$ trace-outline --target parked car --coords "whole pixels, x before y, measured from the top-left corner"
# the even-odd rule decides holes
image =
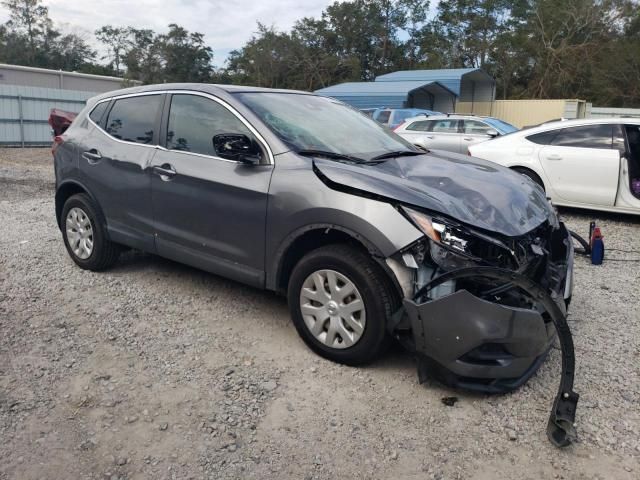
[[[378,109],[374,108],[362,108],[364,109],[360,109],[360,111],[369,117],[373,117],[373,115],[376,111]]]
[[[512,125],[497,118],[450,114],[434,116],[428,118],[420,117],[409,118],[393,131],[418,147],[425,149],[437,149],[466,154],[468,146],[517,131],[518,129]]]
[[[548,123],[488,142],[470,147],[468,152],[475,157],[487,159],[520,172],[542,187],[554,203],[558,205],[635,214],[640,214],[640,119],[613,118],[609,119],[582,119]]]
[[[440,153],[427,154],[338,100],[303,92],[198,84],[163,84],[111,92],[94,97],[55,144],[56,216],[70,258],[82,269],[103,270],[114,264],[123,248],[141,249],[257,287],[287,294],[293,324],[306,344],[321,356],[345,364],[360,364],[377,358],[391,335],[417,355],[420,363],[450,385],[492,392],[516,389],[536,371],[554,342],[556,324],[565,355],[572,359],[571,338],[563,314],[571,297],[573,252],[569,235],[540,189],[513,171],[483,160]],[[563,392],[571,391],[571,382],[563,384]],[[562,379],[573,379],[571,368]],[[556,408],[554,419],[565,415]]]
[[[381,108],[372,113],[372,118],[376,121],[392,130],[404,122],[407,118],[419,116],[424,117],[441,114],[442,113],[424,109],[410,108],[396,109],[388,108]]]

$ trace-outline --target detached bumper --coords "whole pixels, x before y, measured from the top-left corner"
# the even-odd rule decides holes
[[[416,351],[419,361],[419,374],[422,382],[427,376],[435,377],[449,386],[489,393],[502,393],[518,388],[530,378],[544,361],[556,337],[556,329],[547,309],[520,308],[483,299],[461,288],[448,295],[433,299],[427,294],[404,300],[404,309],[409,319]],[[542,295],[551,301],[564,318],[571,298],[573,283],[573,247],[567,229],[562,224],[554,240],[554,256],[548,258],[544,273],[539,283],[514,272],[492,268],[492,278],[521,289],[529,298],[538,301]],[[449,271],[432,282],[425,288],[434,288],[440,283],[460,277],[470,278],[469,269]],[[478,275],[477,283],[482,284],[482,275]],[[488,271],[482,266],[478,271]]]
[[[410,320],[417,352],[426,357],[424,367],[446,384],[455,387],[487,392],[505,392],[519,387],[533,375],[546,356],[555,338],[553,323],[545,321],[540,313],[530,310],[508,307],[480,299],[465,290],[461,290],[445,297],[418,305],[410,300],[404,300],[404,306]]]

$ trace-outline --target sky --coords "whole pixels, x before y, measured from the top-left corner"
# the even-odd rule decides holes
[[[288,30],[296,20],[306,16],[318,17],[326,6],[334,0],[43,0],[42,4],[49,8],[49,16],[57,27],[64,32],[79,33],[96,48],[92,32],[104,25],[123,26],[133,26],[137,28],[150,28],[158,32],[166,32],[168,24],[175,23],[189,30],[204,33],[207,44],[214,49],[214,64],[221,67],[229,51],[242,47],[256,29],[256,21],[283,30]],[[0,22],[4,22],[9,18],[5,8],[0,7]]]

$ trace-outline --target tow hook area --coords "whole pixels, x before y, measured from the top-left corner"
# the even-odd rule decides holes
[[[508,336],[510,349],[527,349],[526,353],[544,359],[548,346],[541,342],[526,343],[528,337],[543,338],[534,330],[544,328],[538,312],[495,304],[480,299],[463,290],[442,298],[430,300],[429,292],[446,281],[474,278],[486,279],[508,283],[520,289],[544,309],[554,326],[561,346],[562,366],[560,384],[547,425],[548,440],[557,447],[566,447],[576,440],[575,416],[579,395],[573,391],[575,360],[573,341],[567,322],[563,299],[559,297],[555,299],[543,288],[521,274],[495,267],[471,267],[458,269],[442,274],[426,284],[416,292],[413,299],[404,299],[404,308],[410,320],[415,344],[420,381],[424,381],[424,371],[434,361],[433,355],[439,351],[441,355],[456,354],[451,351],[458,345],[462,350],[471,346],[466,343],[470,328],[476,337],[499,340]],[[465,317],[453,314],[449,322],[431,322],[430,318],[444,307],[451,313],[451,301],[465,302],[473,308]],[[482,314],[482,310],[494,320],[484,323],[478,320]],[[449,305],[437,304],[450,297]],[[439,329],[433,328],[436,323],[440,325]]]

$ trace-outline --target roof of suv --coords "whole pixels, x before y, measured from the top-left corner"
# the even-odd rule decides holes
[[[199,83],[166,83],[162,84],[156,84],[133,87],[107,92],[96,96],[90,99],[95,102],[101,99],[125,95],[158,91],[173,90],[183,90],[198,91],[215,94],[227,93],[266,92],[296,94],[315,95],[314,93],[302,91],[283,89],[274,89],[251,86]]]
[[[455,119],[475,119],[496,118],[494,117],[462,114],[435,114],[428,117],[431,120]],[[423,117],[415,117],[416,121],[418,119],[423,119]],[[414,120],[414,118],[410,118],[406,121]]]

